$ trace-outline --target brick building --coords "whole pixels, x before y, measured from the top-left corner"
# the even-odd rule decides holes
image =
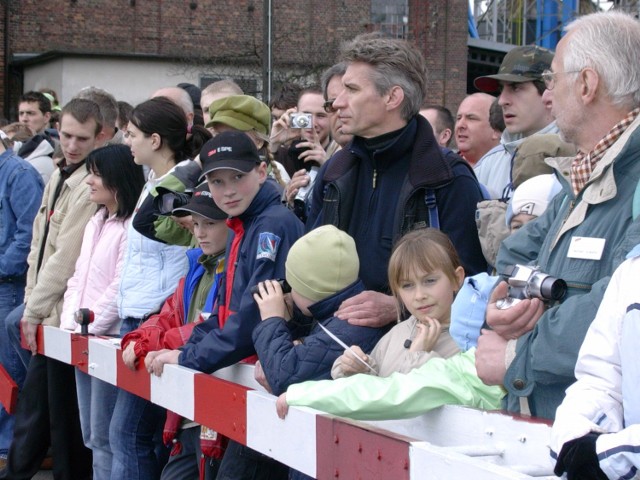
[[[185,81],[202,86],[221,78],[234,78],[248,93],[262,95],[267,86],[264,82],[268,55],[265,38],[267,1],[271,4],[271,75],[273,87],[287,78],[309,82],[316,80],[323,69],[334,62],[340,43],[360,33],[379,29],[414,40],[427,58],[432,86],[428,100],[455,109],[466,89],[467,25],[467,0],[462,0],[149,0],[0,0],[0,65],[4,74],[0,81],[0,107],[5,116],[15,118],[17,97],[24,91],[46,87],[56,90],[64,104],[80,88],[90,85],[105,88],[118,98],[134,104],[141,101],[157,88]]]

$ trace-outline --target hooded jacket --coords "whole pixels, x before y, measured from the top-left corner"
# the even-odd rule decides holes
[[[45,135],[37,134],[20,146],[18,155],[26,160],[36,169],[43,179],[44,185],[48,182],[55,168],[55,165],[52,156],[54,152],[54,148]]]

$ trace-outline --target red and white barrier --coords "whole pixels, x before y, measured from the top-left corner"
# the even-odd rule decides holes
[[[308,475],[322,479],[346,478],[351,479],[445,479],[472,478],[476,480],[554,478],[548,450],[549,428],[547,423],[523,420],[497,412],[486,412],[462,407],[446,406],[416,418],[406,420],[363,422],[339,418],[308,408],[291,407],[285,421],[277,417],[274,396],[269,394],[253,379],[253,365],[238,364],[209,375],[174,365],[166,365],[162,377],[150,376],[142,366],[134,373],[123,364],[117,343],[109,339],[82,336],[52,327],[44,327],[39,333],[39,353],[73,365],[90,374],[207,426],[237,441],[274,458]],[[5,402],[5,384],[0,377],[0,401]]]

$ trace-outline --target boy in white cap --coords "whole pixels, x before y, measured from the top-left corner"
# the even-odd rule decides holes
[[[537,175],[527,180],[517,187],[507,208],[506,215],[506,223],[512,234],[524,225],[544,213],[550,201],[560,192],[561,188],[560,184],[553,174]]]

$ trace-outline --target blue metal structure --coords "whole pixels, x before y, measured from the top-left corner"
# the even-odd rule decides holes
[[[562,27],[575,18],[578,11],[578,0],[564,0],[561,2],[557,0],[537,0],[536,39],[536,44],[549,49],[554,50],[562,35]]]

